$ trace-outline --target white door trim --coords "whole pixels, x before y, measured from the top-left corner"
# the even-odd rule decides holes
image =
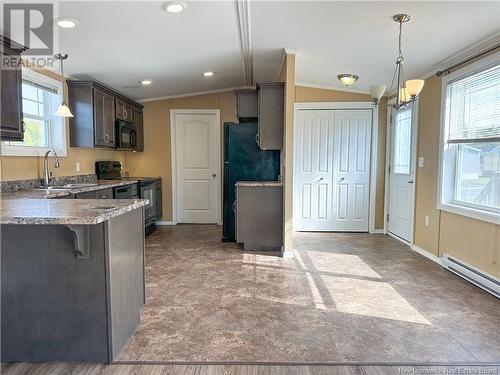
[[[297,156],[295,153],[296,147],[295,143],[298,136],[297,126],[298,128],[297,115],[299,110],[322,110],[348,110],[363,109],[372,111],[372,121],[370,167],[370,173],[369,184],[370,188],[369,211],[369,233],[379,233],[375,228],[376,185],[377,167],[378,137],[378,116],[379,110],[378,106],[374,106],[372,102],[296,102],[294,105],[294,133],[293,137],[294,141],[294,146],[293,156],[294,160],[297,160]],[[292,196],[293,194],[293,186],[292,188]]]
[[[412,116],[412,149],[411,160],[413,161],[414,179],[413,188],[412,221],[410,239],[410,243],[396,236],[392,236],[413,248],[414,242],[415,212],[417,176],[418,162],[417,152],[418,142],[418,120],[419,104],[418,99],[413,103]],[[391,154],[391,131],[390,127],[391,105],[395,103],[395,98],[388,101],[387,109],[386,132],[386,147],[385,170],[385,182],[384,205],[384,233],[391,235],[388,231],[387,218],[389,211],[389,184],[390,182],[389,169]]]
[[[177,149],[176,138],[175,115],[180,114],[204,114],[215,115],[218,126],[217,129],[217,149],[219,150],[217,160],[217,175],[216,179],[217,189],[216,205],[217,209],[217,221],[220,226],[222,224],[221,211],[221,140],[220,109],[170,109],[170,131],[171,153],[171,164],[172,174],[171,178],[172,182],[172,221],[168,223],[174,225],[178,224],[177,203]]]

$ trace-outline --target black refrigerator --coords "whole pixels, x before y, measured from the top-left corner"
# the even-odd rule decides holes
[[[279,179],[280,167],[280,151],[264,151],[259,148],[256,142],[256,138],[258,130],[258,126],[257,122],[247,122],[243,123],[224,123],[224,172],[223,203],[223,242],[235,241],[235,214],[233,205],[235,201],[235,183],[238,181],[275,181]]]

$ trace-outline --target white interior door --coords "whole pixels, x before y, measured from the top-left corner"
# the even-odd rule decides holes
[[[413,106],[409,106],[398,111],[392,109],[390,128],[390,159],[389,163],[388,226],[388,232],[408,242],[412,242],[414,199],[414,177],[415,179],[414,162],[415,152],[413,110]]]
[[[335,165],[334,186],[335,208],[333,216],[333,229],[339,231],[354,231],[367,232],[369,225],[369,201],[370,179],[370,160],[372,110],[340,110],[335,112],[335,126],[334,161]]]
[[[368,231],[369,221],[370,159],[372,115],[372,110],[300,110],[297,114],[295,134],[294,185],[294,229],[298,231]]]
[[[172,126],[175,132],[175,148],[174,153],[176,172],[176,205],[177,223],[218,223],[220,219],[219,193],[220,189],[220,126],[218,113],[174,113]]]
[[[308,110],[299,111],[298,115],[296,132],[299,136],[295,152],[296,158],[294,162],[295,166],[294,183],[294,217],[296,230],[309,231],[327,231],[332,230],[332,189],[333,167],[332,159],[333,155],[334,111],[330,110]]]

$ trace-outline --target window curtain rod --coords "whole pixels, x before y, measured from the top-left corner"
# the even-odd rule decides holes
[[[480,53],[469,58],[450,67],[446,69],[437,72],[436,75],[439,77],[447,75],[458,68],[468,63],[486,55],[488,55],[494,52],[499,49],[500,49],[500,44],[496,44],[496,45]]]

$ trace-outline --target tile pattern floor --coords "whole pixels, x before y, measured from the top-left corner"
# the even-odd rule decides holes
[[[119,358],[125,361],[201,361],[307,363],[403,363],[500,362],[500,300],[451,273],[390,237],[382,235],[327,233],[302,233],[295,237],[295,258],[283,259],[272,253],[243,252],[236,244],[221,243],[221,228],[213,225],[179,225],[175,227],[162,227],[146,239],[147,302],[143,310],[143,321]]]

